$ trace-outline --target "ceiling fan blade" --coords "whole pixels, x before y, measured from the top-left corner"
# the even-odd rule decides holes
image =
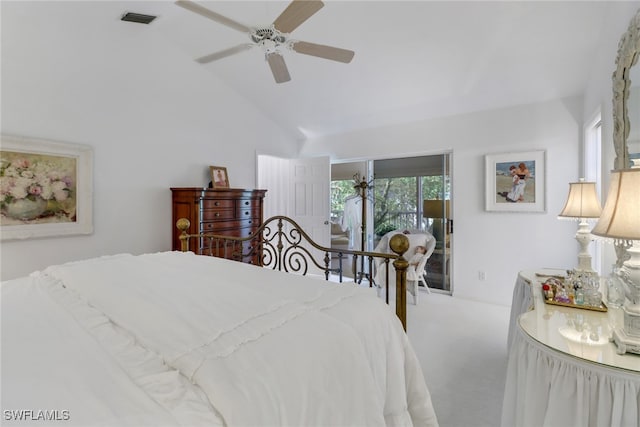
[[[328,46],[301,41],[297,41],[292,44],[291,48],[298,53],[314,56],[345,63],[349,63],[355,55],[354,51]]]
[[[282,33],[290,33],[324,6],[323,1],[297,0],[293,0],[274,22],[274,27]]]
[[[265,55],[270,67],[276,83],[281,83],[286,82],[291,80],[287,67],[281,54],[274,52]]]
[[[242,32],[249,33],[253,30],[252,29],[244,25],[224,16],[210,10],[192,1],[188,0],[177,0],[175,4],[186,9],[201,15],[210,19],[220,24],[224,25]]]
[[[224,58],[251,48],[256,45],[250,44],[242,44],[223,50],[195,59],[195,61],[199,63],[204,64]]]

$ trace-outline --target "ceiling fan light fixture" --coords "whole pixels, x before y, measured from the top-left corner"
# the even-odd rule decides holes
[[[264,40],[259,43],[260,46],[263,50],[266,56],[267,55],[271,53],[280,53],[279,46],[280,48],[280,44],[272,40]]]
[[[284,34],[279,31],[272,25],[269,27],[257,28],[252,31],[250,37],[253,42],[258,43],[263,40],[272,40],[279,43],[284,43],[287,38]]]
[[[355,55],[353,51],[312,43],[293,40],[289,40],[289,34],[324,6],[323,2],[318,0],[292,0],[287,7],[270,26],[262,27],[250,27],[246,26],[206,8],[190,0],[177,0],[177,5],[228,27],[248,34],[254,46],[261,46],[276,83],[282,83],[290,80],[290,76],[281,51],[283,47],[298,53],[345,63],[349,63]],[[247,45],[238,45],[196,59],[196,61],[203,64],[223,58],[247,49]]]

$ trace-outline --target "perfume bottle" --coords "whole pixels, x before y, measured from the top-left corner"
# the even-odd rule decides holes
[[[612,272],[605,282],[607,287],[607,302],[610,307],[620,307],[624,304],[625,298],[625,290],[623,282],[620,276],[620,272],[619,268],[614,268]]]

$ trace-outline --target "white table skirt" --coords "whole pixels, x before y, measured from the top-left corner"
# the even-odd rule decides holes
[[[519,272],[514,288],[512,298],[512,302],[510,314],[510,321],[508,333],[508,339],[507,348],[510,348],[515,330],[517,326],[517,321],[520,315],[534,308],[534,298],[531,290],[533,282],[542,278],[550,277],[546,275],[563,275],[567,271],[556,269],[545,268],[536,270],[527,270]]]
[[[511,306],[507,348],[510,349],[517,326],[517,321],[520,315],[532,309],[533,309],[533,301],[531,292],[530,279],[526,277],[526,273],[521,272],[518,276],[514,287]]]
[[[585,361],[552,349],[536,341],[523,331],[519,326],[515,328],[509,356],[501,423],[503,427],[547,426],[570,427],[602,426],[611,427],[636,427],[640,425],[640,374],[595,363]],[[634,354],[625,357],[636,357]]]

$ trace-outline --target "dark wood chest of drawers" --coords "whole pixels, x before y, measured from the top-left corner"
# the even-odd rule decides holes
[[[228,236],[245,237],[252,235],[263,222],[263,202],[266,190],[228,189],[179,188],[171,188],[172,194],[172,250],[180,250],[179,230],[174,225],[179,218],[187,218],[191,224],[189,234],[206,233]],[[190,243],[190,250],[201,254],[203,242],[193,239]]]

